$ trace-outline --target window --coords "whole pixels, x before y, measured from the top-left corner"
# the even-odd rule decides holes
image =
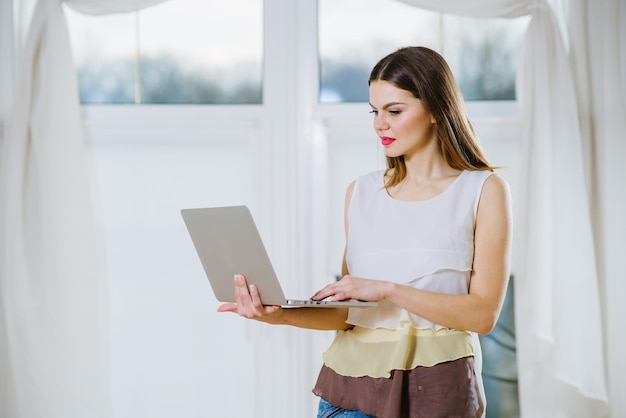
[[[201,0],[178,0],[163,3],[136,13],[100,16],[88,16],[67,10],[71,39],[78,73],[81,102],[85,104],[123,103],[170,104],[260,104],[263,100],[263,0],[232,0],[228,2],[208,2]],[[401,46],[424,45],[440,51],[447,59],[467,100],[515,100],[516,60],[529,18],[507,19],[480,19],[446,15],[410,6],[394,0],[318,0],[319,103],[366,102],[368,98],[367,81],[369,71],[378,59]]]
[[[318,0],[320,78],[319,103],[356,102],[368,101],[367,80],[369,71],[380,58],[401,46],[420,45],[437,50],[445,56],[467,100],[514,100],[514,95],[516,60],[528,19],[479,19],[446,15],[421,9],[392,0]]]
[[[230,0],[226,2],[208,2],[201,0],[178,0],[163,3],[134,13],[99,16],[88,16],[67,10],[71,41],[78,73],[81,102],[85,104],[116,103],[193,104],[257,104],[262,102],[263,17],[261,0]]]

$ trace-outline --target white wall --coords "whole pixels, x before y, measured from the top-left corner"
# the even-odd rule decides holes
[[[219,416],[231,416],[240,404],[236,391],[223,389],[232,382],[233,364],[246,370],[253,370],[253,348],[245,326],[234,318],[214,313],[217,306],[180,217],[180,208],[236,204],[255,205],[253,166],[254,137],[251,123],[223,124],[190,120],[183,124],[167,118],[156,118],[150,123],[104,120],[89,122],[87,126],[92,145],[108,264],[108,285],[110,293],[111,374],[115,417],[133,417],[210,416],[212,411],[219,411]],[[250,378],[237,381],[238,390],[251,393],[254,383]]]

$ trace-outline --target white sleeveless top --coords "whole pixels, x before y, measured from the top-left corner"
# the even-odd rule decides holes
[[[348,235],[346,259],[349,273],[353,276],[390,281],[429,291],[452,294],[467,294],[474,255],[474,232],[477,208],[484,181],[494,172],[488,171],[463,171],[445,191],[433,198],[423,201],[411,202],[396,200],[389,195],[384,187],[384,169],[360,177],[356,180],[348,211]],[[407,323],[417,329],[429,329],[438,330],[444,327],[426,320],[384,300],[377,308],[360,309],[350,308],[347,323],[371,329],[379,328],[400,329]]]

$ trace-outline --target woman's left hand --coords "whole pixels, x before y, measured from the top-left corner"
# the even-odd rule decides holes
[[[345,275],[341,280],[326,286],[313,295],[311,299],[316,300],[322,300],[326,299],[334,301],[356,300],[367,301],[379,301],[386,298],[392,284],[390,282],[361,278],[349,275]]]

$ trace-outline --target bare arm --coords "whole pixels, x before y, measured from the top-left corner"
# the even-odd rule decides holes
[[[321,330],[343,330],[352,328],[352,325],[346,323],[348,308],[282,308],[278,306],[263,306],[257,287],[253,285],[248,285],[243,276],[238,275],[234,277],[236,303],[227,303],[220,306],[217,312],[232,312],[244,317],[271,324],[289,325],[302,328]],[[346,207],[344,213],[344,219],[347,235],[347,209],[351,196],[354,183],[349,186],[346,196]],[[348,273],[344,249],[342,265],[342,276]]]
[[[364,279],[348,275],[343,277],[341,281],[327,286],[315,295],[313,299],[323,299],[329,296],[334,300],[348,299],[352,298],[373,301],[387,300],[432,322],[451,328],[473,331],[483,334],[489,333],[494,327],[500,312],[505,294],[510,272],[510,261],[512,226],[511,204],[508,186],[500,176],[492,175],[485,181],[478,208],[474,241],[474,259],[469,292],[467,295],[454,295],[430,292],[387,281]]]
[[[244,276],[236,275],[234,279],[236,303],[226,303],[218,306],[218,312],[229,312],[236,313],[243,317],[275,325],[289,325],[302,328],[321,330],[341,330],[351,328],[345,321],[347,317],[347,308],[283,308],[279,306],[263,306],[257,287],[253,285],[248,285]]]

